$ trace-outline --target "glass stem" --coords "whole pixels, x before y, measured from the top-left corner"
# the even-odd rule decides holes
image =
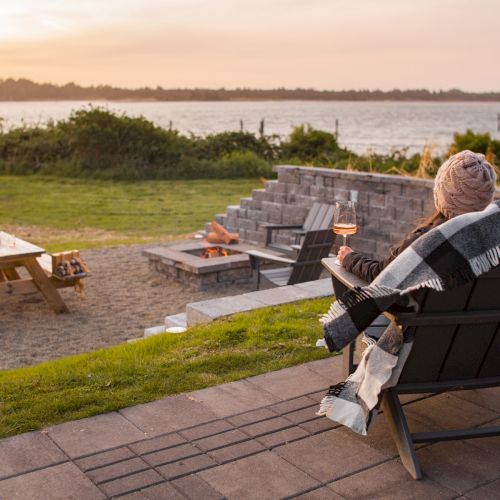
[[[343,236],[343,246],[347,246],[347,236],[345,233]]]

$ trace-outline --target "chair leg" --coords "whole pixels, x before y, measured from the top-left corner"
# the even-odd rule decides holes
[[[342,368],[343,378],[346,378],[354,372],[354,362],[355,342],[351,342],[350,344],[345,347],[342,351]]]
[[[253,275],[253,272],[256,272],[257,278],[257,290],[261,289],[260,288],[260,260],[251,255],[249,255],[250,263]]]
[[[382,408],[387,418],[392,436],[397,446],[400,457],[403,464],[411,476],[417,480],[422,478],[421,468],[417,458],[410,431],[401,405],[398,397],[390,388],[384,391],[382,402]]]

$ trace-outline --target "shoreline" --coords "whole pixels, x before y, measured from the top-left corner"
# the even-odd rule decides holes
[[[482,103],[487,104],[496,103],[500,103],[500,99],[434,99],[400,99],[396,100],[392,99],[338,99],[312,98],[308,99],[288,98],[244,98],[222,99],[128,99],[110,99],[89,97],[87,98],[78,98],[42,99],[38,98],[28,99],[4,99],[0,98],[0,103],[51,102],[107,102],[111,103],[115,102],[120,103],[183,103],[187,102],[200,103],[218,103],[235,102],[239,103],[244,102],[331,102],[354,103],[400,103],[404,104],[409,103],[434,103],[441,104],[445,103],[456,104],[465,104],[469,103],[474,104]]]

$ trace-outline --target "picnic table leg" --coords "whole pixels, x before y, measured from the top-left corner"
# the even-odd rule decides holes
[[[7,268],[3,270],[3,271],[7,279],[11,281],[20,279],[20,277],[15,268]]]
[[[30,258],[25,261],[25,266],[32,277],[34,282],[48,303],[56,313],[63,313],[70,312],[57,290],[53,285],[35,258]]]

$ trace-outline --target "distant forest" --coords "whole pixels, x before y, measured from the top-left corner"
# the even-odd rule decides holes
[[[187,89],[165,89],[161,87],[151,88],[147,87],[135,89],[120,88],[104,85],[84,87],[71,83],[60,86],[48,83],[38,83],[25,79],[9,79],[0,79],[0,101],[68,100],[165,101],[227,101],[250,100],[320,100],[343,101],[500,101],[500,92],[472,93],[455,89],[435,91],[420,89],[400,90],[396,89],[388,91],[374,90],[318,90],[306,88],[287,89],[279,88],[266,90],[262,89],[239,88],[233,89],[205,89],[201,88]]]

